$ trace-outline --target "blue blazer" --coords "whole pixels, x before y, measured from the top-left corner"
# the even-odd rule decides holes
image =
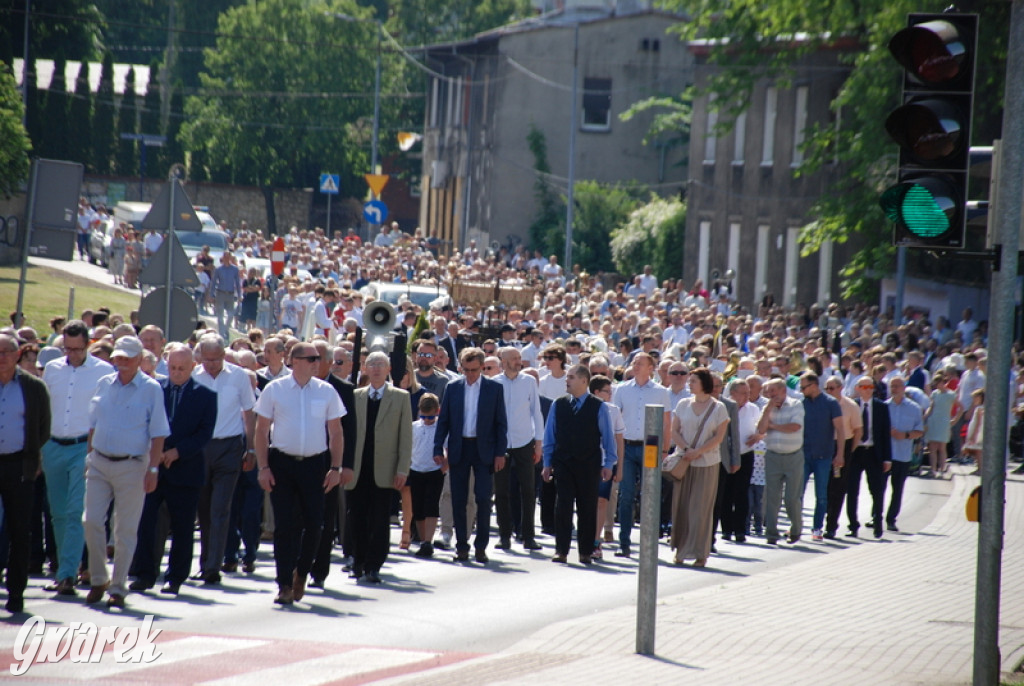
[[[505,455],[507,448],[507,419],[502,385],[481,375],[480,381],[481,385],[478,406],[476,431],[478,442],[479,457],[484,464],[492,465],[495,457]],[[441,402],[441,408],[434,439],[434,455],[442,455],[446,438],[448,440],[448,464],[454,466],[461,462],[462,455],[461,451],[464,419],[465,379],[461,378],[448,384]]]
[[[165,439],[164,450],[177,449],[180,457],[169,467],[161,465],[159,479],[166,484],[176,486],[201,486],[204,481],[204,457],[203,450],[212,437],[217,417],[217,396],[215,392],[197,383],[191,377],[184,386],[173,420],[170,420],[171,382],[165,378],[160,381],[164,394],[164,400],[171,428],[171,434]]]

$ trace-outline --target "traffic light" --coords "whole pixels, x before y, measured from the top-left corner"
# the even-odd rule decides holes
[[[978,21],[977,14],[909,14],[907,27],[894,35],[887,47],[904,69],[902,105],[889,114],[884,125],[890,136],[900,147],[898,183],[881,194],[880,205],[894,226],[893,244],[899,246],[952,250],[964,249],[970,136]]]

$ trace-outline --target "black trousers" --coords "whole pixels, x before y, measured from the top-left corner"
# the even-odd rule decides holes
[[[24,478],[22,459],[11,457],[0,461],[0,497],[4,510],[4,527],[7,533],[9,544],[9,555],[7,564],[6,585],[9,598],[22,598],[27,585],[29,565],[31,536],[31,523],[35,490],[34,481]]]
[[[376,485],[372,472],[364,468],[355,487],[345,495],[348,506],[347,518],[350,523],[350,544],[354,568],[366,572],[377,572],[386,561],[390,546],[390,516],[392,499],[395,492],[393,488],[381,488]]]
[[[849,475],[851,471],[852,447],[852,439],[847,439],[844,443],[842,456],[844,464],[837,476],[834,468],[828,483],[826,519],[825,531],[834,535],[838,529],[840,516],[844,501],[847,495]]]
[[[540,507],[541,528],[544,533],[549,533],[555,530],[555,512],[556,488],[553,482],[545,482],[541,476],[542,465],[539,462],[535,467],[535,472],[534,476]]]
[[[519,532],[525,543],[535,540],[535,522],[536,500],[534,484],[535,468],[533,459],[535,452],[535,441],[531,440],[523,446],[508,450],[506,464],[503,469],[494,473],[495,507],[500,539],[510,539],[514,530],[511,503],[511,475],[514,470],[519,489],[521,522]]]
[[[187,580],[191,571],[194,551],[194,528],[200,496],[201,486],[184,486],[168,485],[158,479],[157,488],[146,496],[139,524],[136,551],[132,565],[137,579],[153,585],[159,573],[159,559],[153,553],[158,541],[162,542],[162,536],[157,533],[161,506],[165,502],[170,522],[171,543],[165,582],[181,585]]]
[[[884,502],[885,482],[885,476],[882,463],[879,459],[874,447],[862,446],[853,451],[850,462],[847,484],[847,513],[850,529],[859,528],[860,524],[858,520],[858,501],[862,474],[866,474],[869,491],[872,499],[872,516],[875,521],[881,521],[882,510]]]
[[[556,491],[555,516],[555,524],[556,554],[567,555],[571,545],[573,508],[576,507],[577,523],[577,543],[580,556],[589,556],[593,554],[597,530],[597,507],[601,465],[600,460],[556,460],[551,461]]]
[[[450,467],[450,479],[454,526],[456,537],[456,549],[458,553],[469,552],[469,531],[466,516],[466,508],[469,496],[469,477],[471,471],[474,476],[474,496],[477,506],[476,536],[474,542],[474,548],[478,551],[485,551],[489,542],[491,511],[491,502],[493,493],[492,466],[482,462],[476,439],[454,439],[462,441],[462,455],[459,463]]]
[[[275,519],[274,552],[276,567],[276,580],[279,588],[291,588],[293,583],[293,573],[297,572],[300,578],[305,579],[310,572],[320,538],[323,525],[324,509],[323,484],[329,463],[329,457],[327,452],[300,460],[274,449],[270,449],[268,461],[275,483],[270,493],[270,497]]]
[[[339,486],[324,494],[324,515],[323,526],[316,554],[311,569],[311,576],[321,583],[329,574],[332,550],[339,530],[341,508],[340,503],[343,498],[344,489]]]
[[[720,500],[715,503],[720,504],[721,528],[723,535],[731,535],[741,541],[745,539],[746,523],[749,511],[749,496],[748,492],[753,469],[754,452],[741,453],[741,465],[738,471],[731,474],[723,467],[720,472],[719,486]]]
[[[886,523],[894,526],[901,509],[904,486],[909,472],[910,462],[895,461],[891,462],[890,479],[892,490],[889,507],[886,513]]]

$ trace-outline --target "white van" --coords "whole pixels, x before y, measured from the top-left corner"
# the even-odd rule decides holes
[[[142,222],[149,212],[151,208],[151,203],[140,202],[120,201],[113,209],[113,216],[117,226],[122,222],[132,224],[136,230],[141,230]]]

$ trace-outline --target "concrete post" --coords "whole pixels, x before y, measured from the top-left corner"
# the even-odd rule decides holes
[[[636,652],[642,655],[655,655],[655,648],[658,556],[661,492],[661,450],[663,427],[664,407],[660,405],[647,405],[645,409],[645,444],[642,475],[637,613]]]

